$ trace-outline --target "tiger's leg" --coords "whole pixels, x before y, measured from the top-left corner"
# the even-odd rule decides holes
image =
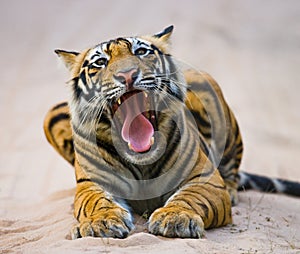
[[[70,163],[75,166],[75,168],[77,183],[74,207],[74,215],[80,223],[72,228],[71,233],[73,239],[81,237],[90,236],[115,237],[121,238],[126,237],[133,226],[131,215],[127,208],[118,203],[97,184],[90,181],[86,176],[83,171],[75,160],[75,156],[72,135],[72,131],[70,123],[70,117],[68,104],[65,102],[57,105],[50,109],[45,118],[44,123],[44,130],[46,137],[50,144],[54,147],[56,151]]]
[[[71,233],[72,239],[89,236],[98,237],[106,237],[125,238],[134,227],[132,215],[126,205],[115,200],[110,194],[106,192],[97,184],[88,179],[76,160],[75,163],[75,167],[77,182],[76,192],[74,204],[74,217],[78,220],[79,224],[75,226],[71,229]]]
[[[73,144],[72,131],[70,123],[70,116],[68,104],[67,102],[63,102],[54,106],[53,108],[48,111],[44,120],[44,132],[48,141],[62,157],[66,159],[70,164],[74,165],[74,149]]]
[[[162,235],[167,237],[198,238],[202,237],[204,232],[204,228],[210,228],[222,226],[232,222],[230,197],[219,171],[210,164],[210,169],[201,169],[205,164],[201,163],[196,166],[189,179],[166,203],[164,207],[155,210],[149,219],[149,231],[156,235]]]

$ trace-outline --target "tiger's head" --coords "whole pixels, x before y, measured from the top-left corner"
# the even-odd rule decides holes
[[[80,53],[71,51],[58,50],[54,51],[61,57],[71,73],[71,91],[72,97],[69,103],[72,117],[72,126],[79,129],[86,135],[96,132],[97,142],[108,145],[113,145],[129,162],[147,164],[161,157],[168,144],[167,140],[176,139],[176,133],[180,130],[175,116],[184,105],[186,86],[183,76],[174,60],[169,53],[170,36],[173,30],[172,25],[161,32],[152,36],[130,37],[123,37],[101,43]],[[150,156],[144,156],[146,152]]]

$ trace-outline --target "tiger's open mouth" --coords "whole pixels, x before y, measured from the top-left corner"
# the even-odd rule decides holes
[[[118,131],[124,142],[128,144],[129,149],[137,153],[147,152],[151,147],[154,143],[154,133],[157,127],[156,114],[154,110],[154,99],[153,95],[144,91],[138,90],[133,90],[124,94],[112,105],[113,117],[114,122],[117,127]]]

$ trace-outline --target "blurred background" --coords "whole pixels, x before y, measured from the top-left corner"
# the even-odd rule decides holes
[[[28,202],[39,200],[58,190],[68,189],[75,186],[73,169],[48,145],[43,133],[42,126],[45,113],[54,104],[68,98],[68,88],[65,83],[68,79],[67,70],[59,64],[53,50],[57,48],[71,50],[82,50],[95,44],[115,37],[148,34],[153,34],[172,24],[176,26],[173,35],[172,51],[173,55],[198,69],[210,73],[219,83],[239,122],[245,145],[245,151],[242,169],[252,172],[289,179],[300,180],[300,103],[300,2],[296,0],[244,0],[216,0],[212,1],[188,0],[183,1],[161,0],[144,1],[138,0],[89,0],[81,1],[69,0],[33,1],[1,0],[0,5],[0,120],[0,197],[2,201],[18,200]]]

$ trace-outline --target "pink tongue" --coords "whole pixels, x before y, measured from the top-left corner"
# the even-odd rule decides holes
[[[144,152],[149,150],[151,146],[151,138],[154,134],[154,130],[152,125],[148,119],[143,115],[137,98],[138,94],[132,96],[121,105],[124,106],[126,111],[124,123],[122,129],[122,137],[126,142],[130,143],[132,150],[136,152]]]

